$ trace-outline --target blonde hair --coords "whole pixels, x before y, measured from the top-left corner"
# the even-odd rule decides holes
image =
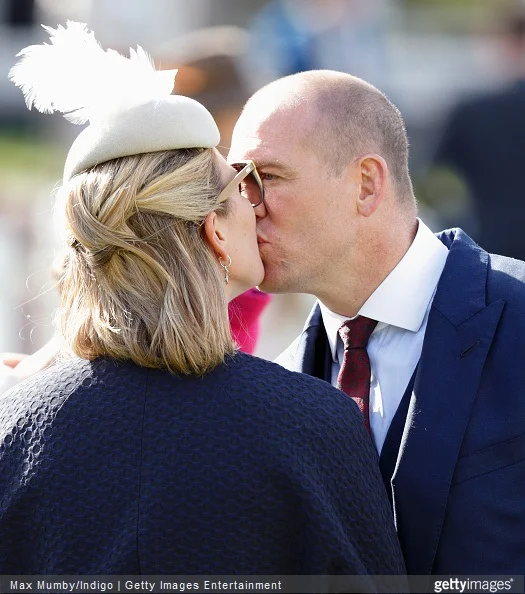
[[[60,190],[57,204],[64,213],[70,251],[64,263],[61,281],[61,306],[57,315],[57,322],[68,348],[85,360],[107,355],[117,359],[130,359],[141,366],[166,369],[175,373],[202,375],[224,361],[225,355],[234,353],[223,283],[214,254],[204,239],[202,223],[209,212],[215,210],[220,214],[226,214],[228,201],[218,206],[217,198],[221,188],[221,179],[213,149],[185,149],[137,155],[111,160],[76,176]]]

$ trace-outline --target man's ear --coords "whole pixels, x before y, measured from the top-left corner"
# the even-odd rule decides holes
[[[384,199],[388,171],[388,167],[384,159],[376,154],[369,154],[359,159],[358,166],[358,173],[360,180],[360,187],[359,194],[357,198],[357,209],[360,215],[368,217],[373,214]]]
[[[226,260],[227,256],[226,241],[224,230],[224,226],[225,222],[223,218],[219,217],[215,211],[211,211],[207,216],[204,222],[204,234],[206,242],[219,258]]]

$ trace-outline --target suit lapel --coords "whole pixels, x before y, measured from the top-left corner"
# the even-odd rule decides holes
[[[420,362],[410,403],[396,466],[392,480],[394,512],[400,540],[405,554],[408,573],[422,575],[431,573],[444,519],[449,491],[463,437],[467,426],[485,362],[505,303],[497,302],[487,305],[485,294],[489,256],[463,233],[456,231],[456,236],[444,235],[440,240],[450,244],[450,252],[431,308]]]
[[[321,311],[318,303],[316,303],[313,308],[306,322],[302,333],[299,337],[285,366],[291,370],[306,373],[314,377],[330,382],[331,378],[331,357],[326,333],[322,319]],[[281,363],[280,357],[276,362]]]

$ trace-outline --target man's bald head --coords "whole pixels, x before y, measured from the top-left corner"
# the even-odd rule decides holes
[[[255,111],[259,114],[302,110],[304,115],[304,144],[316,152],[320,161],[328,166],[332,175],[339,175],[352,160],[368,153],[376,153],[386,161],[398,198],[414,201],[412,186],[408,171],[408,141],[403,120],[399,111],[380,90],[359,78],[340,72],[325,70],[317,70],[299,73],[279,79],[265,86],[252,96],[243,110],[245,115]]]

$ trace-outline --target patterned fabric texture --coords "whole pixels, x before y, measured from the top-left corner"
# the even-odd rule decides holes
[[[19,384],[0,398],[0,573],[11,574],[401,574],[404,568],[389,506],[378,469],[376,456],[355,403],[323,381],[288,371],[272,363],[240,353],[203,378],[174,376],[164,371],[142,368],[130,363],[101,358],[91,362],[77,359],[61,362]]]

